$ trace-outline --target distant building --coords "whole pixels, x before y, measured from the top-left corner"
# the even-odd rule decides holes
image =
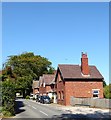
[[[35,80],[33,80],[32,88],[33,90],[33,94],[36,99],[36,95],[39,94],[39,81]]]
[[[54,80],[55,76],[54,74],[42,74],[44,75],[40,77],[39,82],[39,89],[40,95],[44,95],[48,94],[50,98],[52,98],[54,90],[54,84],[52,84],[50,83]]]

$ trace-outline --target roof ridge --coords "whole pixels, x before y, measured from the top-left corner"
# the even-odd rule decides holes
[[[77,65],[81,66],[81,64],[58,64],[58,66],[61,65],[73,65],[76,66],[74,65],[79,66]],[[90,66],[97,67],[94,65],[88,65]]]
[[[81,66],[80,65],[76,65],[64,64],[59,64],[59,66],[58,67],[64,79],[65,78],[81,78],[79,79],[84,78],[81,74]],[[91,71],[90,72],[90,77],[87,78],[93,78],[91,79],[95,78],[95,79],[99,78],[103,78],[102,74],[100,72],[95,65],[89,65]]]
[[[80,64],[58,64],[58,66],[61,65],[77,65],[78,66]]]

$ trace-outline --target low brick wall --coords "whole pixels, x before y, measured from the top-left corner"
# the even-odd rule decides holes
[[[74,106],[78,105],[83,106],[87,106],[91,107],[98,108],[111,109],[111,99],[107,99],[103,98],[104,99],[94,98],[74,98],[73,95],[70,99],[70,105]]]

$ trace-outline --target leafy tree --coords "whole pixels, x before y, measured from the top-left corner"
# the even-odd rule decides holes
[[[6,61],[4,69],[6,69],[7,67],[6,74],[11,76],[11,77],[15,78],[15,88],[18,89],[22,89],[24,94],[24,92],[28,94],[30,93],[33,79],[39,79],[39,75],[40,76],[45,73],[53,73],[54,68],[50,65],[52,64],[47,58],[43,57],[42,57],[39,55],[34,55],[34,53],[30,52],[25,52],[27,53],[23,53],[19,55],[9,56],[9,58],[7,62]]]
[[[105,79],[103,82],[103,87],[105,87],[107,85]]]
[[[111,100],[111,84],[107,85],[104,87],[104,94],[105,98],[109,98],[108,99],[110,98]]]

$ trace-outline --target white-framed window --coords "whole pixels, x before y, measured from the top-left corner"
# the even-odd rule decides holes
[[[99,96],[99,89],[92,89],[93,98],[98,98]]]

